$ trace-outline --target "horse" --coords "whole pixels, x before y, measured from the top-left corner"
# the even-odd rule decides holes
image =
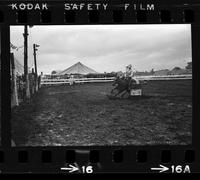
[[[121,78],[117,77],[114,82],[113,85],[113,86],[116,85],[111,91],[111,94],[113,94],[114,90],[115,90],[119,91],[113,96],[115,97],[123,92],[124,92],[121,96],[121,97],[125,97],[124,96],[127,92],[130,96],[130,85],[132,84],[136,84],[136,81],[130,77],[128,78]]]

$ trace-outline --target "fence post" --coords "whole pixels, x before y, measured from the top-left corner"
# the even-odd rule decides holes
[[[11,102],[12,106],[17,106],[19,105],[18,94],[17,88],[16,77],[16,72],[15,68],[14,55],[15,54],[11,53],[11,60],[10,58],[11,62],[11,67],[12,75],[11,73],[12,79],[12,83],[11,81],[12,89],[12,97]]]
[[[31,95],[32,95],[36,92],[35,89],[35,73],[33,67],[32,70],[30,74],[29,75],[29,82]]]

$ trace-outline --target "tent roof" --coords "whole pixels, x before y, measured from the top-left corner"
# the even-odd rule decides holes
[[[70,74],[84,74],[82,75],[90,74],[94,74],[99,73],[94,70],[90,68],[79,62],[75,64],[66,69],[59,73],[59,75]]]

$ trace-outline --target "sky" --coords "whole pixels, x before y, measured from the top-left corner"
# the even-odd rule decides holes
[[[125,71],[126,65],[132,64],[134,70],[141,71],[145,71],[165,69],[171,69],[177,66],[183,68],[187,65],[187,62],[191,61],[191,25],[187,24],[175,25],[174,24],[166,25],[159,25],[85,25],[35,26],[28,28],[28,63],[29,67],[34,66],[33,55],[33,43],[40,45],[37,52],[37,57],[38,73],[50,74],[54,70],[64,70],[74,64],[80,62],[100,73],[116,71]],[[22,47],[24,42],[23,37],[24,26],[11,26],[10,31],[11,39],[11,43],[18,47]],[[14,55],[23,66],[23,48],[20,48],[18,51],[14,50]]]

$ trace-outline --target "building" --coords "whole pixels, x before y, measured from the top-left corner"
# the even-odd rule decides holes
[[[162,69],[164,70],[159,70],[154,72],[154,75],[157,76],[163,76],[171,74],[169,73],[171,72],[167,69]]]

